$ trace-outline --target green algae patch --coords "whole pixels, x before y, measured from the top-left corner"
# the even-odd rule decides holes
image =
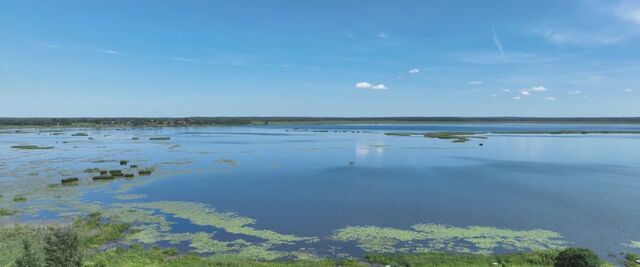
[[[142,194],[122,194],[114,196],[115,199],[122,200],[129,200],[140,199],[146,197],[146,195]]]
[[[384,253],[407,252],[423,252],[444,251],[464,253],[474,253],[487,254],[497,249],[515,251],[542,250],[562,247],[565,243],[561,235],[555,232],[543,230],[532,230],[520,231],[477,226],[463,227],[456,227],[433,224],[419,224],[412,227],[412,230],[407,230],[369,226],[350,226],[335,231],[331,238],[338,241],[356,241],[357,245],[366,252]]]
[[[220,212],[208,207],[204,204],[191,202],[169,201],[161,201],[159,202],[137,203],[126,204],[131,207],[154,209],[174,215],[176,217],[188,220],[193,224],[207,226],[212,226],[223,229],[229,233],[238,234],[242,234],[257,237],[263,239],[268,243],[273,244],[285,244],[311,239],[290,235],[282,234],[269,230],[256,229],[251,226],[255,223],[254,219],[237,215],[231,212]]]
[[[51,149],[55,148],[51,146],[46,146],[28,145],[16,145],[10,147],[14,149],[31,150],[41,150]]]
[[[419,232],[408,230],[404,230],[392,228],[387,228],[372,226],[349,226],[335,231],[331,238],[338,241],[348,242],[349,241],[356,241],[358,246],[366,252],[377,252],[392,253],[396,251],[396,246],[399,242],[403,242],[426,239],[428,237],[424,234]]]

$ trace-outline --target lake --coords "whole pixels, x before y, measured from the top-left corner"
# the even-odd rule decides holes
[[[402,252],[443,251],[479,253],[521,251],[567,246],[589,247],[605,258],[611,252],[640,250],[640,134],[489,134],[460,143],[420,136],[395,136],[383,134],[390,132],[466,131],[471,132],[583,130],[639,131],[639,125],[482,124],[438,125],[284,125],[278,126],[111,129],[4,129],[0,134],[0,205],[22,210],[16,217],[0,217],[2,223],[64,220],[81,213],[97,210],[132,221],[141,232],[127,242],[167,246],[203,253],[239,253],[260,258],[325,256],[330,257],[360,256],[373,252]],[[108,170],[118,169],[137,175],[132,179],[116,179],[103,182],[93,181],[93,168]],[[74,186],[57,186],[61,178],[74,176],[81,180]],[[35,145],[51,149],[17,149],[16,145]],[[137,171],[144,167],[154,171],[150,176],[139,176]],[[27,201],[12,201],[15,196],[25,196]]]

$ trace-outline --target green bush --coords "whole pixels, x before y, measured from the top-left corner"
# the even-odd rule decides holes
[[[15,260],[16,267],[42,267],[43,265],[41,256],[34,250],[30,241],[24,238],[22,242],[23,246],[23,252],[21,256]]]
[[[44,253],[45,265],[49,267],[77,267],[82,266],[82,254],[80,250],[80,241],[77,233],[70,228],[52,228],[48,234],[44,237]]]
[[[554,267],[596,267],[600,265],[600,260],[598,256],[590,250],[585,248],[566,248],[559,253],[556,257]]]

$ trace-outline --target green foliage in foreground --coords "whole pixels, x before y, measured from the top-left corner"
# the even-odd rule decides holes
[[[218,266],[247,266],[270,267],[292,267],[315,266],[323,267],[344,266],[365,266],[354,260],[337,261],[329,260],[320,260],[316,261],[310,260],[280,261],[258,261],[246,257],[230,255],[213,256],[209,257],[201,256],[195,254],[177,255],[175,250],[154,248],[150,249],[144,249],[139,246],[133,246],[128,249],[118,248],[112,249],[96,254],[89,256],[85,262],[85,266],[113,266],[136,267],[150,266],[153,267],[187,267],[191,266],[195,267]]]
[[[596,267],[600,265],[600,259],[591,250],[583,248],[567,248],[560,252],[556,258],[555,267]]]
[[[493,255],[469,254],[450,254],[433,252],[413,254],[395,254],[391,255],[379,254],[368,255],[366,258],[369,263],[396,266],[440,266],[444,267],[465,266],[570,266],[574,267],[591,266],[612,266],[601,260],[594,254],[590,250],[581,248],[569,248],[562,250],[549,250],[520,253]],[[572,263],[587,262],[594,265],[565,265],[568,254],[571,259],[578,260]]]

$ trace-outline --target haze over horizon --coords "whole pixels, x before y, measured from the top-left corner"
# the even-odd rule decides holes
[[[549,117],[640,117],[640,2],[628,0],[514,1],[390,1],[371,3],[364,1],[195,1],[22,1],[0,0],[0,117],[177,117],[200,116],[295,116],[340,117],[452,116],[469,117],[492,116]]]

